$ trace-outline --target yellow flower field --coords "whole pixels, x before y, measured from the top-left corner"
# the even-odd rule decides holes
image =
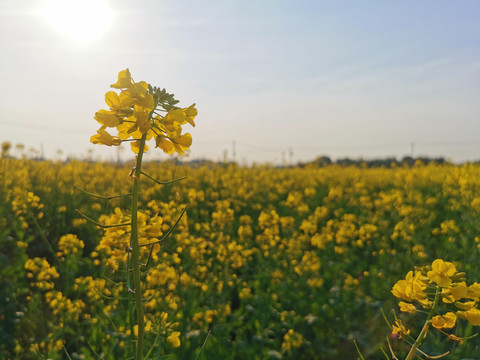
[[[143,287],[146,358],[189,359],[237,359],[358,359],[353,340],[357,341],[366,359],[385,359],[378,349],[388,335],[397,356],[404,358],[409,347],[398,339],[408,331],[419,332],[423,323],[413,303],[417,299],[428,301],[422,284],[416,292],[408,292],[407,281],[414,281],[414,273],[407,275],[414,267],[433,264],[424,280],[448,290],[452,281],[460,292],[461,281],[452,278],[457,271],[466,271],[468,285],[480,280],[479,252],[480,232],[480,165],[417,165],[412,168],[307,167],[275,168],[266,166],[244,167],[233,164],[178,164],[171,162],[142,164],[144,172],[163,181],[186,177],[176,183],[160,184],[142,176],[137,224]],[[127,264],[130,226],[129,199],[115,195],[131,193],[131,163],[123,165],[74,161],[66,163],[5,158],[0,160],[0,292],[0,357],[7,359],[68,359],[125,359],[133,353],[132,335],[139,331],[127,317],[132,303]],[[449,359],[474,358],[480,347],[478,338],[458,342],[455,337],[466,338],[475,334],[479,316],[475,304],[464,303],[465,309],[433,318],[433,327],[448,330],[449,338],[431,329],[422,351],[434,356],[455,350]],[[381,308],[389,318],[399,317],[392,332],[383,318]],[[76,210],[107,227],[103,229],[81,216]],[[101,194],[111,199],[93,198],[78,188],[92,194]],[[457,301],[458,295],[450,292],[443,297]],[[164,237],[178,221],[170,236]],[[457,316],[469,321],[455,321]],[[178,220],[188,203],[186,213]]]

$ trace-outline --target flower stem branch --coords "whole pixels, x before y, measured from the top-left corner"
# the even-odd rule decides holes
[[[76,212],[87,220],[91,222],[100,227],[104,228],[108,228],[126,226],[131,225],[131,223],[132,222],[109,225],[100,224],[100,223],[94,220],[81,212],[77,209],[75,209]]]
[[[54,249],[37,220],[35,216],[31,210],[29,214],[44,244],[53,258],[57,265],[62,271],[63,272],[64,271],[64,267],[62,263],[59,259]]]
[[[184,214],[188,206],[188,204],[187,204],[173,226],[172,226],[162,238],[157,241],[149,243],[141,244],[138,246],[141,247],[148,246],[158,244],[156,243],[160,243],[168,237],[176,227],[180,221]]]
[[[81,188],[76,185],[73,185],[74,187],[88,195],[95,198],[103,199],[108,200],[123,197],[130,196],[133,194],[131,193],[118,195],[108,196],[104,196],[92,193],[85,190]]]
[[[184,177],[167,181],[160,181],[154,178],[142,171],[141,174],[145,176],[151,180],[161,185],[165,185],[180,181],[185,179],[188,177]]]

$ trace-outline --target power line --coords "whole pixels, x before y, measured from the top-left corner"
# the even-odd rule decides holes
[[[408,142],[388,143],[378,144],[358,145],[336,146],[321,145],[315,146],[296,146],[274,147],[270,147],[260,146],[242,142],[234,141],[235,147],[239,147],[246,148],[262,152],[278,152],[285,151],[292,152],[294,148],[297,151],[313,151],[320,152],[343,151],[356,151],[367,150],[384,149],[399,148],[410,149],[409,153],[414,153],[419,147],[432,146],[463,146],[480,145],[480,140],[469,140],[467,141],[447,141],[425,142]],[[226,148],[228,145],[228,141],[196,141],[197,144],[210,143],[224,144]]]
[[[67,133],[79,133],[79,132],[83,133],[92,132],[84,129],[68,129],[55,127],[51,126],[47,126],[29,123],[21,123],[2,120],[1,119],[0,124],[1,124],[9,126],[27,129],[34,129],[46,131],[51,131]]]

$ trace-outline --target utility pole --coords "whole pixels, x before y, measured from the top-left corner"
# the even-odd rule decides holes
[[[414,153],[414,142],[411,142],[410,145],[410,155],[413,159]]]

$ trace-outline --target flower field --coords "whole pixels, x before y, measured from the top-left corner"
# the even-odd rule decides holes
[[[279,168],[264,166],[243,167],[234,164],[178,165],[172,162],[142,164],[144,171],[153,177],[164,181],[186,178],[178,182],[161,184],[142,176],[137,218],[145,313],[145,358],[157,359],[358,359],[354,338],[366,359],[386,359],[379,349],[388,339],[397,356],[404,358],[409,348],[391,331],[381,312],[392,321],[395,313],[414,332],[419,332],[424,320],[419,315],[401,311],[391,291],[394,284],[416,266],[427,265],[440,258],[453,263],[459,271],[466,271],[468,284],[480,280],[480,165],[431,165],[387,169],[336,166]],[[7,359],[128,359],[134,353],[132,337],[138,330],[131,318],[132,290],[128,268],[130,220],[129,197],[115,197],[132,191],[131,163],[119,165],[105,163],[37,161],[4,157],[0,162],[0,356]],[[480,338],[456,341],[431,328],[421,349],[432,356],[452,351],[448,359],[474,359],[480,351]],[[465,321],[456,323],[454,331],[460,338],[474,335],[478,328]]]

